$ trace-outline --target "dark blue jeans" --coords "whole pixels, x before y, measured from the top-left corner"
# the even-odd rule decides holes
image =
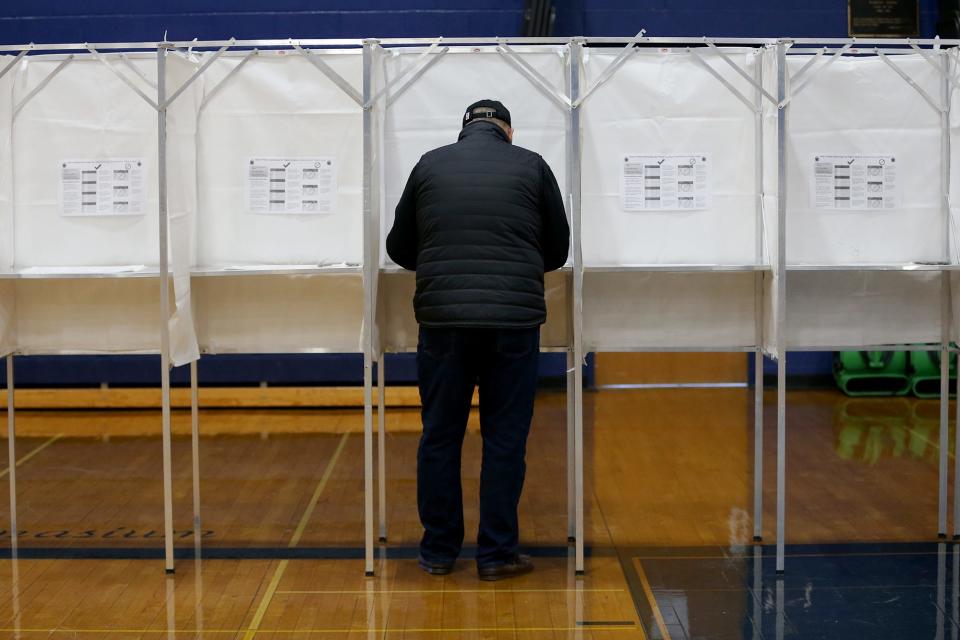
[[[480,486],[480,523],[478,536],[477,563],[481,565],[504,561],[517,552],[519,537],[517,509],[524,481],[526,443],[532,418],[537,380],[539,348],[539,328],[504,330],[482,329],[433,329],[421,327],[417,355],[418,378],[421,398],[423,431],[418,451],[417,489],[419,513],[424,532],[420,547],[422,556],[429,561],[455,560],[461,549],[464,533],[461,475],[461,450],[475,386],[479,385],[480,421],[483,444]]]

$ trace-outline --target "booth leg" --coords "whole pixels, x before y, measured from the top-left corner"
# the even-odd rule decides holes
[[[567,413],[566,427],[567,457],[566,473],[567,477],[567,494],[568,520],[567,543],[576,541],[576,509],[575,505],[576,495],[575,469],[576,463],[575,432],[574,426],[576,409],[575,404],[574,391],[575,377],[573,371],[575,363],[572,349],[568,349],[566,360],[566,391]]]
[[[940,409],[939,495],[938,538],[946,539],[948,529],[949,421],[949,374],[950,342],[952,330],[952,305],[951,272],[945,271],[940,273],[941,283]],[[943,256],[947,263],[951,261],[951,239],[950,182],[951,178],[950,157],[951,127],[949,110],[952,90],[950,83],[953,73],[950,68],[949,55],[940,55],[940,104],[946,107],[940,111],[941,145],[940,171],[941,209],[943,224]]]
[[[573,375],[574,459],[575,570],[579,575],[585,571],[584,552],[584,451],[583,422],[583,363],[585,355],[583,340],[583,262],[581,238],[581,187],[580,183],[581,125],[579,106],[574,106],[570,111],[568,138],[568,154],[571,190],[571,232],[573,265],[571,318],[572,324]],[[580,71],[583,58],[583,47],[580,42],[571,43],[570,86],[570,98],[576,100],[580,95]]]
[[[777,253],[776,276],[779,286],[776,291],[775,301],[777,324],[775,332],[777,345],[777,450],[776,489],[776,573],[783,574],[785,567],[785,494],[786,472],[786,371],[787,349],[786,295],[787,281],[786,261],[787,189],[787,148],[786,135],[788,106],[784,106],[777,111],[777,218]],[[787,84],[786,44],[782,41],[777,44],[777,99],[783,101],[787,95]],[[782,623],[783,581],[777,580],[778,624],[778,638],[782,636]]]
[[[945,539],[947,534],[948,482],[949,416],[949,350],[943,345],[940,350],[941,361],[939,435],[939,480],[938,521],[938,538]],[[948,273],[942,275],[948,278]]]
[[[6,356],[7,401],[8,469],[10,523],[11,549],[14,557],[16,557],[18,524],[17,519],[16,457],[16,435],[14,367],[14,355]]]
[[[192,361],[190,365],[191,407],[191,437],[192,453],[193,525],[195,533],[200,531],[201,524],[200,473],[199,438],[199,408],[198,385],[198,366],[197,361]]]
[[[763,368],[764,360],[762,351],[758,349],[755,353],[754,410],[754,506],[753,513],[754,530],[753,539],[758,542],[762,541],[763,525],[762,521],[763,509],[763,388]]]
[[[363,109],[363,204],[364,226],[363,276],[364,298],[362,347],[364,362],[364,439],[363,444],[364,466],[364,524],[365,576],[374,576],[374,538],[373,437],[372,374],[374,345],[376,265],[379,264],[377,244],[379,236],[376,228],[377,220],[374,215],[374,196],[371,186],[374,168],[373,109]],[[373,41],[365,40],[363,44],[363,98],[365,102],[372,99],[372,53]]]
[[[585,571],[584,548],[584,457],[582,379],[582,365],[578,360],[574,367],[574,378],[575,418],[574,422],[575,494],[575,565],[577,574],[581,574]]]
[[[373,447],[372,384],[372,359],[370,353],[364,353],[364,514],[365,536],[365,576],[374,576],[373,503]]]
[[[173,524],[172,471],[172,445],[169,368],[165,366],[162,369],[162,449],[164,516],[165,569],[166,573],[174,573]]]
[[[378,402],[378,482],[379,504],[379,541],[382,543],[387,541],[387,518],[386,495],[386,450],[385,427],[385,355],[377,362]]]
[[[162,460],[164,512],[165,569],[167,573],[174,573],[172,476],[170,378],[170,314],[169,277],[167,180],[167,132],[166,107],[162,106],[158,111],[158,169],[160,312],[161,403],[162,419]],[[166,105],[166,58],[167,50],[163,45],[158,48],[157,62],[158,104]]]
[[[172,447],[169,368],[164,366],[162,372],[162,451],[164,514],[165,572],[174,573],[173,526],[172,469]]]
[[[953,540],[960,540],[960,458],[957,454],[960,450],[960,427],[955,430],[955,440],[954,445],[955,449],[954,468],[954,484],[953,507]],[[957,421],[956,424],[960,426],[960,376],[958,376],[957,387],[956,414]]]
[[[777,400],[778,404],[777,421],[777,497],[776,510],[777,514],[776,531],[776,573],[783,573],[785,566],[785,502],[786,458],[785,422],[786,396],[785,390],[786,376],[786,351],[781,351],[778,361],[777,384]]]

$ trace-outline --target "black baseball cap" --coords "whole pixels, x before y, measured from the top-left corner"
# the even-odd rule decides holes
[[[468,106],[464,115],[462,125],[465,126],[476,120],[484,118],[495,118],[504,121],[507,125],[511,125],[511,118],[509,110],[499,101],[484,99],[476,102]]]

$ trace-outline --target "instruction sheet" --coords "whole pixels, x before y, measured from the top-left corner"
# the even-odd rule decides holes
[[[896,160],[895,156],[817,155],[813,157],[813,178],[811,182],[811,198],[814,209],[887,209],[896,207],[899,200],[899,193],[896,175]]]
[[[337,191],[336,176],[336,163],[334,157],[314,157],[305,159],[251,158],[247,164],[247,181],[248,209],[251,213],[268,214],[334,214]]]
[[[621,207],[625,210],[688,210],[709,208],[711,202],[710,159],[709,155],[692,153],[679,155],[627,155],[623,157],[620,184]]]
[[[141,215],[145,214],[146,188],[146,161],[142,158],[86,160],[61,160],[61,213],[65,216],[100,216]]]

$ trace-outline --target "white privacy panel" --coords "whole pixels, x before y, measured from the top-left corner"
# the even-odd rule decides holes
[[[761,338],[756,320],[756,279],[761,276],[753,272],[683,273],[621,272],[586,272],[584,276],[584,345],[586,351],[609,351],[703,347],[720,349],[750,347],[758,345]]]
[[[12,168],[11,137],[12,115],[12,92],[13,74],[9,71],[0,81],[0,273],[8,271],[12,268],[13,254]],[[15,292],[13,282],[0,279],[0,355],[4,355],[15,349]],[[0,54],[0,70],[6,69],[14,57]]]
[[[196,178],[197,174],[197,156],[196,147],[198,116],[203,92],[202,78],[193,80],[199,60],[176,52],[165,57],[167,95],[172,96],[183,87],[187,87],[167,109],[166,124],[167,211],[168,215],[169,266],[173,279],[173,302],[168,324],[170,333],[170,358],[176,367],[200,358],[192,315],[190,266],[195,252],[194,234],[197,206]]]
[[[93,278],[89,279],[54,280],[30,279],[13,281],[15,288],[15,315],[17,352],[26,354],[158,352],[160,347],[160,316],[158,312],[158,282],[156,278],[124,278],[112,279]]]
[[[760,155],[755,112],[698,62],[697,54],[678,49],[637,49],[611,77],[585,100],[582,111],[583,141],[582,175],[583,255],[585,267],[646,264],[759,264],[765,260],[758,209]],[[700,48],[701,60],[759,109],[757,90],[714,51]],[[770,80],[769,53],[754,49],[725,49],[725,53],[757,82]],[[582,86],[588,89],[618,55],[620,50],[585,50]]]
[[[15,348],[22,353],[117,353],[155,351],[159,348],[159,284],[156,278],[115,277],[117,272],[155,270],[159,264],[158,111],[116,75],[120,73],[143,93],[156,100],[157,54],[128,54],[126,63],[116,54],[104,54],[105,63],[92,55],[45,55],[25,57],[17,66],[13,90],[14,117],[12,129],[13,243],[9,268],[34,277],[14,283]],[[203,84],[193,82],[167,110],[169,253],[172,279],[170,329],[172,363],[184,364],[198,356],[189,303],[189,264],[196,199],[195,120]],[[166,80],[170,95],[196,71],[195,62],[179,53],[168,54]],[[100,274],[99,278],[62,278],[72,272]]]
[[[762,200],[763,252],[765,256],[765,262],[771,266],[771,271],[764,275],[764,284],[762,289],[763,319],[764,326],[762,347],[767,354],[776,356],[779,336],[779,312],[778,303],[781,285],[778,271],[780,230],[778,205],[779,197],[779,178],[777,169],[779,120],[779,108],[772,101],[765,99],[762,101],[763,129],[762,145],[763,183]],[[776,48],[770,48],[762,54],[762,77],[764,88],[773,97],[778,97],[777,66]]]
[[[359,275],[310,277],[274,275],[245,275],[196,278],[194,282],[194,310],[201,349],[205,352],[277,353],[316,350],[354,352],[359,350],[363,310],[362,279]]]
[[[0,80],[0,273],[11,270],[13,259],[13,242],[12,173],[12,146],[13,82],[15,75],[10,69]],[[0,71],[6,69],[15,56],[0,55]]]
[[[390,352],[412,351],[416,349],[418,338],[418,326],[415,319],[412,303],[415,287],[415,275],[411,272],[398,272],[382,273],[378,290],[379,299],[377,304],[379,339],[383,343],[377,345],[377,349]],[[570,270],[545,273],[545,296],[547,307],[547,321],[541,328],[541,348],[548,349],[566,348],[570,343]]]
[[[199,247],[196,262],[207,267],[258,264],[359,264],[362,259],[362,108],[303,55],[287,50],[278,52],[262,52],[252,57],[233,75],[246,53],[223,55],[205,71],[205,93],[198,134],[200,207],[198,226]],[[358,91],[362,91],[362,57],[359,51],[312,52]],[[251,171],[279,171],[285,164],[289,170],[283,191],[276,190],[272,206],[261,206],[260,180],[251,180]]]
[[[861,346],[939,342],[941,337],[940,316],[940,273],[930,272],[873,271],[860,272],[852,271],[829,272],[796,271],[788,274],[787,289],[787,348],[834,347],[856,348]]]
[[[787,260],[789,264],[847,264],[945,261],[945,221],[941,206],[941,129],[939,113],[880,57],[872,56],[846,56],[829,63],[830,55],[817,60],[794,85],[794,89],[810,80],[790,102],[787,114]],[[917,54],[888,56],[889,60],[935,100],[940,101],[942,81],[939,71]],[[811,59],[806,55],[790,55],[786,64],[792,76]],[[860,178],[842,165],[868,165],[868,186],[864,187]],[[852,183],[852,193],[866,187],[869,201],[855,194],[845,202],[844,182]],[[821,172],[819,198],[817,171]]]
[[[92,55],[76,55],[32,97],[28,97],[65,61],[62,55],[39,55],[23,57],[17,68],[13,94],[14,105],[29,99],[14,116],[13,137],[13,185],[15,197],[14,267],[130,265],[154,265],[158,264],[157,151],[157,112]],[[90,215],[65,215],[61,181],[65,171],[77,169],[77,165],[64,166],[71,161],[105,161],[127,160],[140,165],[143,194],[142,208],[138,214],[110,215],[111,211]],[[130,54],[130,62],[155,83],[157,72],[156,54]],[[156,90],[127,69],[121,70],[148,95],[156,96]],[[117,55],[106,55],[107,59],[122,69]]]
[[[960,99],[960,85],[951,82],[949,122],[950,128],[950,170],[949,174],[950,184],[949,199],[951,222],[950,231],[951,255],[953,263],[960,263],[960,236],[957,232],[960,227],[960,176],[960,111],[957,107]],[[956,48],[952,48],[948,57],[951,72],[955,74],[960,67],[960,53]]]
[[[568,193],[566,151],[567,111],[548,97],[492,47],[462,48],[451,47],[446,54],[432,53],[441,57],[396,98],[388,89],[382,136],[384,189],[381,248],[392,225],[395,208],[412,169],[423,154],[435,148],[456,142],[466,107],[478,100],[486,98],[499,100],[510,110],[515,144],[541,154],[551,167],[563,193]],[[565,93],[566,47],[539,47],[534,51],[519,49],[517,53],[561,93]],[[418,51],[392,49],[384,52],[380,62],[384,82],[389,83],[416,59]],[[382,251],[381,264],[392,264],[386,252]]]

